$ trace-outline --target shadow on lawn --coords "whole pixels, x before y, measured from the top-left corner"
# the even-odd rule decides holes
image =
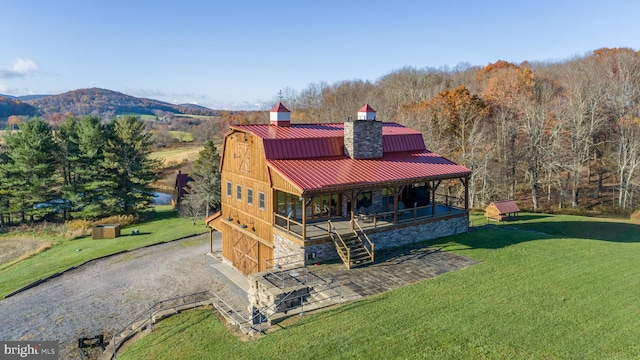
[[[528,215],[519,217],[517,221],[498,223],[490,223],[484,226],[477,226],[468,233],[459,235],[454,238],[451,237],[431,240],[428,243],[444,250],[455,248],[459,250],[458,244],[472,248],[497,249],[528,241],[558,238],[565,238],[595,240],[623,243],[640,242],[640,225],[620,222],[600,221],[545,221],[525,222],[529,220],[533,220],[547,217],[551,219],[550,215]]]

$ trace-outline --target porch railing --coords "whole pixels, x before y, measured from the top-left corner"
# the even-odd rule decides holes
[[[372,213],[357,214],[354,218],[358,220],[361,228],[366,229],[387,227],[405,223],[433,219],[464,211],[464,199],[444,194],[435,194],[435,202],[422,206],[413,205],[415,206],[398,209],[394,214],[394,210],[389,210]],[[304,240],[313,240],[328,236],[324,224],[325,220],[315,220],[307,221],[305,228],[301,222],[278,213],[274,213],[274,223],[278,229]],[[351,220],[347,218],[333,218],[336,227],[341,228],[338,223],[344,222],[348,223]]]
[[[274,212],[274,222],[276,225],[284,230],[289,234],[295,234],[301,237],[303,236],[303,224],[291,218]]]

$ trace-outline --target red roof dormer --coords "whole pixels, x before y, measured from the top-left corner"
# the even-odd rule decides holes
[[[290,126],[290,110],[285,107],[280,101],[270,112],[270,123],[271,125],[287,127]]]

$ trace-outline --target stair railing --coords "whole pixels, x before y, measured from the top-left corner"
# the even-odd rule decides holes
[[[335,227],[329,219],[328,222],[328,232],[336,247],[338,254],[347,267],[349,270],[351,266],[351,261],[350,248],[346,244],[341,236],[337,231]]]
[[[355,235],[362,244],[364,248],[367,252],[370,257],[372,262],[374,262],[374,255],[375,245],[368,237],[356,219],[353,219],[355,226],[353,226],[353,231]]]

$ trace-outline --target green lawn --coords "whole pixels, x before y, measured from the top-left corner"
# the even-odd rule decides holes
[[[193,141],[193,137],[191,132],[182,131],[178,131],[172,130],[173,131],[169,131],[169,132],[174,139],[180,142],[191,142]]]
[[[204,224],[193,225],[190,219],[184,218],[179,218],[171,206],[156,206],[154,216],[148,221],[124,227],[121,231],[121,238],[94,240],[89,236],[73,240],[63,239],[52,234],[22,234],[9,233],[3,237],[38,237],[45,241],[50,241],[54,243],[53,247],[41,253],[7,267],[0,268],[0,297],[3,297],[13,291],[33,282],[82,263],[88,260],[125,250],[129,250],[156,243],[164,242],[199,233],[207,232]],[[132,229],[139,229],[139,235],[130,236]]]
[[[243,342],[231,335],[210,311],[202,310],[186,312],[159,323],[155,331],[127,348],[118,359],[249,359],[253,358],[360,359],[628,359],[640,356],[640,236],[640,226],[625,222],[573,216],[551,216],[539,214],[522,214],[520,220],[426,243],[478,261],[477,265],[318,313],[290,319],[284,323],[283,328],[258,340]]]

